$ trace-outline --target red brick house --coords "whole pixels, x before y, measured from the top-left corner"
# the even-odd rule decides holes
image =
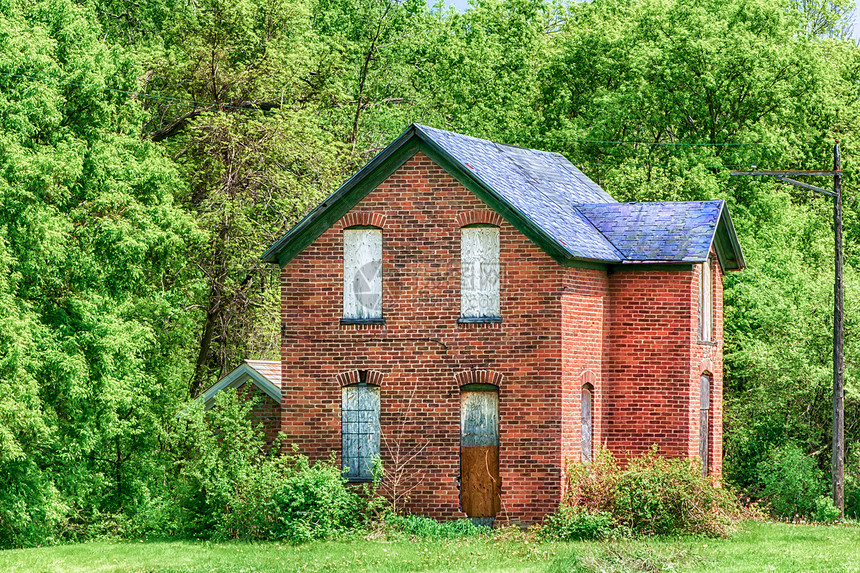
[[[724,201],[619,204],[560,155],[499,144],[414,124],[265,253],[262,260],[280,265],[282,297],[281,431],[313,459],[325,459],[334,451],[350,481],[369,480],[374,457],[379,455],[386,470],[387,491],[413,512],[444,519],[467,516],[530,523],[555,510],[563,496],[566,460],[589,460],[595,446],[606,447],[622,460],[657,445],[666,456],[701,457],[706,472],[719,477],[722,451],[722,273],[744,267],[741,251]]]

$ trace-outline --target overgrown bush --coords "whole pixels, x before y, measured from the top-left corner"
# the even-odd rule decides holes
[[[609,450],[601,448],[597,448],[594,453],[592,461],[587,463],[569,463],[568,468],[568,478],[569,486],[567,503],[572,506],[581,506],[592,512],[611,512],[614,507],[615,491],[621,470],[616,460]]]
[[[726,489],[714,487],[710,478],[702,475],[702,470],[697,460],[682,458],[668,458],[658,455],[656,447],[646,455],[632,459],[627,467],[619,476],[615,491],[615,516],[618,521],[636,531],[647,534],[658,534],[699,533],[711,535],[721,535],[727,533],[732,526],[732,516],[738,512],[734,497]]]
[[[823,495],[826,490],[824,474],[818,467],[814,459],[804,454],[800,447],[793,443],[788,443],[771,449],[763,461],[758,464],[757,471],[760,487],[759,496],[767,505],[774,516],[784,518],[811,518],[816,509],[816,499]]]
[[[583,507],[561,506],[556,513],[548,515],[538,533],[539,538],[546,540],[597,540],[611,536],[616,523],[611,514],[604,511],[594,513]]]
[[[15,547],[50,544],[57,540],[57,531],[66,518],[69,509],[63,502],[53,483],[46,479],[36,466],[27,459],[0,462],[0,549]]]
[[[734,518],[740,510],[733,495],[723,488],[714,487],[710,479],[702,475],[701,466],[694,460],[683,458],[670,459],[659,455],[655,446],[648,454],[631,460],[623,470],[609,451],[598,451],[592,463],[572,463],[569,467],[569,493],[567,504],[572,507],[584,509],[583,515],[610,515],[614,523],[642,534],[667,534],[696,533],[708,535],[723,535],[731,531]],[[547,526],[573,519],[587,520],[562,508],[559,513],[549,518]]]
[[[834,504],[832,498],[825,496],[819,496],[814,503],[815,507],[812,516],[813,520],[820,523],[833,523],[839,519],[840,511]]]
[[[283,539],[295,542],[329,538],[365,525],[378,503],[370,489],[365,497],[348,488],[340,470],[332,461],[310,464],[306,457],[297,453],[281,454],[267,452],[262,433],[253,427],[247,415],[252,404],[243,404],[234,393],[224,391],[216,399],[216,407],[204,414],[200,405],[189,406],[179,423],[181,427],[174,437],[176,472],[173,479],[177,510],[166,518],[179,525],[179,534],[201,538]]]

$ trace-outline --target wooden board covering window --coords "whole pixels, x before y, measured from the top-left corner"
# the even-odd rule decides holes
[[[699,453],[702,464],[703,471],[703,475],[708,475],[709,469],[709,431],[710,421],[709,417],[710,401],[710,391],[711,381],[709,375],[702,375],[700,381],[700,436]]]
[[[466,318],[483,318],[500,317],[500,288],[499,271],[500,237],[498,227],[477,226],[461,228],[461,317]]]
[[[712,341],[713,321],[713,292],[712,269],[712,262],[710,258],[700,265],[699,282],[699,341],[708,342]]]
[[[462,391],[461,396],[461,490],[463,511],[470,517],[495,517],[500,509],[501,482],[499,472],[499,435],[498,412],[498,391]]]
[[[382,230],[373,228],[351,228],[343,231],[344,250],[343,269],[344,288],[343,293],[343,317],[349,319],[382,319]]]
[[[593,429],[592,414],[592,391],[590,385],[586,385],[582,387],[581,400],[581,461],[592,461],[592,433]]]
[[[372,479],[372,469],[374,460],[380,453],[380,399],[379,386],[355,385],[342,388],[342,465],[344,469],[344,475],[348,480],[361,481]]]

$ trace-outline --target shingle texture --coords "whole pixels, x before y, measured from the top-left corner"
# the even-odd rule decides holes
[[[471,171],[487,187],[556,241],[574,258],[620,263],[673,262],[700,262],[706,259],[723,209],[723,201],[642,203],[619,203],[568,161],[563,155],[496,143],[416,124],[417,129],[462,166]]]
[[[574,206],[584,203],[607,203],[616,201],[560,154],[516,147],[418,125],[417,129],[484,184],[489,189],[551,237],[574,258],[619,262],[623,259],[621,254]]]
[[[619,203],[560,154],[507,145],[415,124],[268,250],[262,257],[267,262],[278,262],[280,253],[305,232],[321,234],[326,217],[326,211],[342,200],[393,153],[417,138],[474,180],[478,186],[503,204],[500,215],[513,217],[531,228],[545,244],[544,248],[559,259],[593,261],[612,264],[639,263],[701,262],[706,260],[719,226],[733,251],[728,259],[742,269],[743,261],[734,231],[723,201],[643,203]]]
[[[620,203],[581,205],[577,208],[622,254],[627,262],[665,262],[669,261],[700,262],[707,258],[711,244],[723,207],[723,201],[690,202]]]
[[[277,387],[281,388],[281,361],[259,360],[246,360],[243,361]]]

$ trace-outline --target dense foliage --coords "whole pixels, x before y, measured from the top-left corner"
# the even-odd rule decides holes
[[[216,406],[206,414],[198,401],[188,406],[176,420],[168,448],[172,471],[162,480],[166,490],[137,519],[135,533],[166,534],[198,538],[235,538],[285,540],[295,542],[329,538],[360,528],[374,516],[379,502],[371,490],[363,492],[348,489],[340,468],[332,462],[309,463],[306,457],[296,453],[265,453],[263,434],[249,422],[247,414],[252,406],[238,399],[235,392],[225,391],[216,396]]]
[[[0,546],[30,545],[161,524],[165,533],[196,534],[208,527],[227,536],[268,527],[250,520],[252,493],[228,486],[259,461],[218,472],[217,440],[194,450],[174,419],[185,403],[244,358],[273,358],[279,350],[276,271],[259,263],[261,251],[413,121],[515,144],[562,152],[620,200],[727,199],[749,268],[725,279],[725,469],[727,480],[774,507],[773,475],[793,475],[784,464],[810,468],[816,494],[825,493],[829,458],[832,238],[829,200],[769,180],[729,178],[730,167],[828,169],[835,137],[843,147],[846,263],[846,435],[849,443],[848,514],[860,515],[860,407],[858,326],[860,233],[854,166],[858,133],[860,49],[843,35],[849,3],[784,0],[602,0],[564,5],[544,0],[477,0],[463,13],[415,0],[224,0],[129,2],[121,0],[0,0],[0,380]],[[299,458],[267,465],[256,487],[284,487]],[[327,469],[299,471],[326,492]],[[182,530],[172,509],[176,494],[182,496]],[[234,455],[254,460],[258,453],[240,448]]]
[[[733,494],[724,488],[714,488],[710,477],[703,476],[701,467],[695,460],[661,457],[655,446],[648,454],[631,459],[623,469],[608,450],[598,450],[592,463],[570,463],[568,470],[568,498],[557,513],[548,518],[542,529],[543,537],[558,539],[599,539],[614,534],[676,535],[690,533],[714,536],[725,535],[733,530],[733,523],[739,514],[739,507]]]

